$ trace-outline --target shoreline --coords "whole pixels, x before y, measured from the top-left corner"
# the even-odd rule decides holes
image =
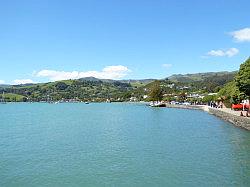
[[[244,117],[237,115],[236,116],[237,112],[231,111],[230,109],[226,109],[212,108],[208,106],[204,105],[176,105],[166,104],[166,107],[169,108],[186,109],[197,110],[201,110],[206,112],[217,117],[234,125],[234,126],[242,128],[246,130],[250,131],[250,118]]]
[[[167,108],[185,109],[194,110],[201,110],[217,117],[223,120],[232,124],[237,127],[250,131],[250,117],[244,117],[240,116],[240,111],[234,111],[230,109],[226,108],[213,108],[206,105],[179,105],[169,104],[165,104]],[[134,103],[147,104],[150,102],[112,102],[115,103]],[[8,102],[11,103],[30,103],[28,102]],[[74,104],[76,103],[74,102],[66,102],[64,103]],[[31,102],[34,103],[41,103],[43,104],[45,102]],[[95,103],[100,103],[98,102],[92,102]],[[106,103],[104,102],[99,102],[102,103]]]

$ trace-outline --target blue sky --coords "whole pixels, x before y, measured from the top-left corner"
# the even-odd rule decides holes
[[[148,0],[72,0],[68,1],[58,0],[29,0],[11,1],[1,1],[0,12],[0,83],[8,83],[15,84],[29,82],[42,82],[73,78],[78,78],[84,76],[95,76],[99,78],[130,79],[155,78],[164,78],[170,75],[180,73],[189,73],[215,71],[230,71],[237,70],[242,62],[250,56],[250,17],[249,10],[250,0],[214,0],[206,1],[192,0],[188,1]]]

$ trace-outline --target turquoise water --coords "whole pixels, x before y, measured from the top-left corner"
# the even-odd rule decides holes
[[[54,186],[140,186],[144,187],[151,186],[250,186],[250,132],[237,128],[213,116],[201,111],[171,109],[163,108],[151,108],[141,104],[91,104],[87,105],[80,103],[73,104],[67,103],[63,104],[23,103],[12,104],[0,105],[0,186]]]

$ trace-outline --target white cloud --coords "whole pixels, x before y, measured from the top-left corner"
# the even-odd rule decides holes
[[[207,53],[208,56],[214,56],[221,57],[225,56],[230,57],[234,56],[239,53],[239,50],[235,48],[231,48],[227,50],[212,50]]]
[[[168,69],[169,68],[173,67],[172,66],[172,64],[162,64],[163,67]]]
[[[12,82],[16,85],[22,84],[35,83],[30,79],[17,79]]]
[[[245,28],[243,29],[231,32],[230,35],[232,35],[234,39],[238,42],[250,42],[250,28]]]
[[[35,76],[40,77],[46,77],[50,79],[52,81],[62,80],[73,79],[77,79],[85,77],[93,77],[103,79],[119,79],[127,75],[130,71],[127,67],[120,65],[116,65],[118,66],[108,66],[102,69],[102,71],[90,71],[82,72],[76,71],[68,72],[64,71],[46,70],[42,70],[38,72],[35,73]]]
[[[0,84],[4,84],[6,82],[4,80],[0,80]]]

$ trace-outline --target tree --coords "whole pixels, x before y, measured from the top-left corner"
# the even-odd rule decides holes
[[[59,90],[65,90],[68,86],[66,83],[62,82],[57,82],[55,85],[55,87]]]
[[[215,101],[217,96],[215,95],[208,95],[206,96],[201,100],[206,103],[213,101]]]
[[[240,68],[238,73],[235,78],[236,85],[239,89],[239,91],[243,92],[248,98],[249,100],[250,98],[250,58],[248,58],[244,63],[240,65]],[[250,108],[249,106],[248,112],[250,113]]]
[[[244,93],[249,97],[250,97],[250,58],[248,58],[244,63],[240,65],[240,68],[238,73],[235,78],[236,84],[236,85],[239,89],[240,91]]]
[[[227,99],[231,99],[231,97],[236,96],[240,97],[241,95],[241,94],[237,86],[236,87],[236,82],[234,81],[232,81],[228,83],[224,85],[225,86],[221,89],[220,90],[218,93],[218,97],[225,97]]]
[[[160,86],[160,81],[154,81],[150,90],[149,97],[151,101],[161,101],[163,97],[162,90]]]

